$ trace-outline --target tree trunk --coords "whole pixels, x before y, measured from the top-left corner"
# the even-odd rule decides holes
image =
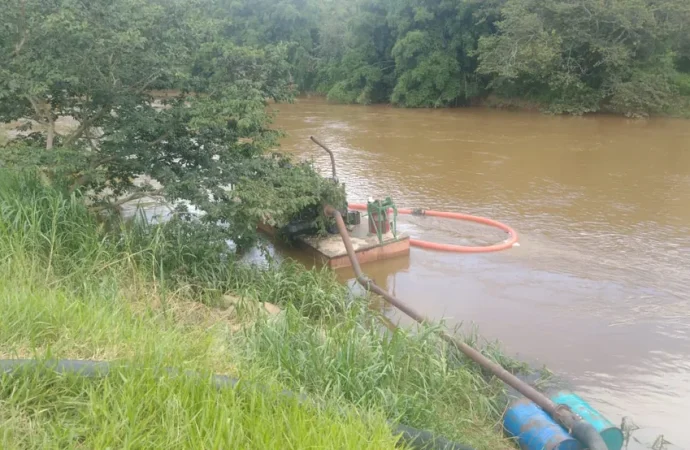
[[[55,123],[51,112],[48,112],[47,117],[48,115],[48,128],[46,140],[46,150],[51,150],[54,144],[55,130]]]

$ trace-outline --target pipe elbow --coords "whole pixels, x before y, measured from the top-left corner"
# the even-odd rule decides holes
[[[572,436],[581,442],[584,446],[590,450],[608,450],[608,447],[601,436],[591,424],[583,420],[578,420],[572,425],[571,432]]]

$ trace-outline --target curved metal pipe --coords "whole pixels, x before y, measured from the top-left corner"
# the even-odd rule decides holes
[[[105,377],[111,373],[111,362],[80,360],[54,360],[40,361],[33,359],[2,359],[0,363],[0,382],[2,375],[21,370],[43,368],[50,369],[59,374],[71,374],[91,378]],[[388,421],[394,435],[400,435],[399,443],[416,450],[474,450],[473,448],[459,443],[453,442],[427,431],[418,429],[408,426],[395,423]],[[234,388],[240,385],[240,380],[229,376],[215,374],[213,378],[214,387],[221,389]],[[284,390],[279,393],[286,397],[295,399],[301,403],[309,400],[305,395]],[[174,369],[167,368],[162,371],[171,374],[179,374],[192,377],[201,375],[192,371],[181,371]],[[262,385],[258,387],[265,389]]]
[[[444,331],[441,331],[441,337],[481,367],[489,371],[495,376],[536,404],[550,415],[555,421],[563,426],[591,450],[607,450],[606,444],[593,427],[579,418],[566,405],[557,405],[544,395],[505,369],[500,365],[490,360],[469,345]],[[358,283],[367,289],[379,295],[408,316],[419,323],[430,323],[430,320],[381,288],[363,274],[350,239],[346,226],[340,214],[332,206],[328,205],[323,208],[325,214],[334,218],[345,247]]]
[[[319,146],[326,151],[329,155],[331,160],[332,170],[332,178],[337,182],[336,167],[335,160],[333,152],[326,146],[319,141],[313,136],[310,136],[310,139]]]

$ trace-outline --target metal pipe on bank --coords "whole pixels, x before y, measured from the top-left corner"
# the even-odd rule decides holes
[[[472,347],[446,332],[442,330],[441,337],[477,364],[488,371],[537,405],[590,450],[608,450],[607,445],[591,424],[581,419],[567,405],[558,405],[528,384],[521,380],[498,364],[490,360]],[[390,294],[364,275],[358,261],[345,224],[340,213],[333,207],[328,205],[323,209],[326,215],[334,218],[345,247],[358,283],[368,290],[377,294],[411,318],[421,324],[430,323],[429,319],[416,311],[408,305]]]

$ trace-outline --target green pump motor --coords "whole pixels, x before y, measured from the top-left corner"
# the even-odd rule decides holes
[[[392,232],[395,239],[397,239],[397,216],[398,212],[395,204],[389,196],[384,200],[375,200],[370,198],[367,204],[367,210],[369,222],[369,232],[378,236],[379,243],[383,243],[383,235]],[[389,212],[392,211],[392,222],[389,218]]]

